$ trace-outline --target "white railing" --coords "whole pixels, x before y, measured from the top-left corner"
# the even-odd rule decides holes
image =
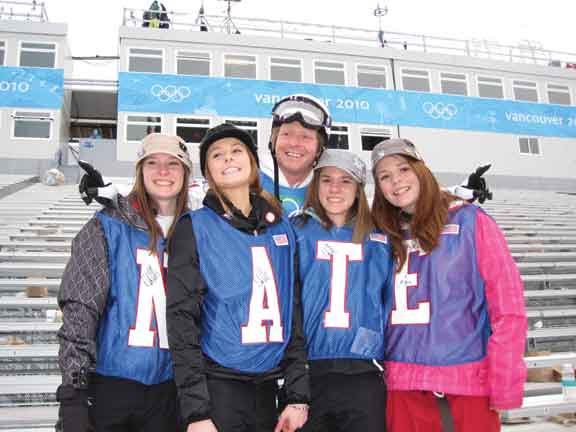
[[[551,66],[576,68],[576,53],[546,50],[537,43],[525,41],[516,45],[507,45],[487,40],[466,40],[417,34],[381,31],[370,29],[289,21],[284,21],[215,15],[206,15],[194,13],[166,11],[170,29],[193,31],[210,31],[274,37],[340,44],[348,44],[409,50],[484,58],[519,63],[537,64]],[[144,26],[149,20],[143,18],[146,9],[124,9],[123,26]]]
[[[39,3],[34,0],[32,2],[14,1],[7,0],[5,1],[0,1],[0,20],[32,21],[39,22],[49,22],[44,2]]]

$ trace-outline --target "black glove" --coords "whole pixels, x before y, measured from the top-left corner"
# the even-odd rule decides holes
[[[62,385],[58,387],[56,398],[60,403],[58,420],[55,426],[56,432],[93,432],[94,429],[90,421],[89,410],[90,402],[86,390],[79,390],[70,385]]]
[[[82,199],[88,206],[92,201],[93,199],[102,204],[107,205],[109,200],[106,198],[98,197],[98,188],[102,188],[111,184],[104,184],[103,178],[99,171],[86,162],[79,159],[78,164],[86,173],[82,177],[79,184],[79,190]]]
[[[463,186],[474,191],[473,192],[474,198],[469,202],[472,202],[477,199],[481,205],[487,200],[492,200],[493,196],[487,185],[485,178],[482,177],[488,170],[491,166],[491,164],[478,167],[468,178],[467,184]]]

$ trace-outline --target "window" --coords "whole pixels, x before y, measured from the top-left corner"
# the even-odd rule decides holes
[[[357,65],[357,85],[360,87],[383,88],[387,88],[386,77],[386,69],[382,67],[365,65]]]
[[[129,59],[128,70],[131,72],[159,73],[163,73],[163,49],[129,48]]]
[[[322,84],[329,84],[344,85],[345,83],[344,63],[335,62],[315,61],[315,83]]]
[[[478,96],[488,98],[503,99],[504,96],[502,80],[499,78],[483,77],[479,76],[477,77],[478,87]]]
[[[225,120],[225,123],[234,125],[248,132],[251,136],[253,140],[256,145],[258,144],[258,123],[255,121],[230,120],[229,120]]]
[[[367,128],[361,130],[361,142],[363,151],[372,151],[375,146],[382,141],[391,138],[391,131],[389,130]]]
[[[19,65],[22,67],[35,67],[54,68],[56,59],[56,43],[21,42],[20,49],[20,60]]]
[[[430,92],[429,72],[428,71],[409,69],[402,69],[402,85],[404,90],[418,91],[425,92]]]
[[[537,155],[541,154],[539,144],[538,138],[532,137],[519,137],[519,148],[521,154],[530,154]]]
[[[302,67],[301,60],[297,59],[275,58],[270,58],[270,80],[283,81],[302,82]]]
[[[465,74],[449,73],[445,73],[443,72],[440,74],[441,88],[442,93],[446,94],[466,96],[468,95],[468,90],[467,77]]]
[[[210,70],[211,58],[209,53],[196,52],[182,51],[178,51],[176,59],[177,74],[185,75],[189,75],[210,76]]]
[[[571,98],[569,86],[553,84],[548,84],[547,88],[548,92],[548,99],[549,103],[554,104],[567,105],[571,105]]]
[[[132,115],[128,115],[126,125],[126,141],[140,141],[147,135],[154,132],[161,133],[161,128],[162,118],[158,116]]]
[[[5,58],[5,43],[4,41],[0,41],[0,66],[4,66]]]
[[[38,139],[50,139],[53,119],[49,112],[31,112],[17,111],[12,114],[13,120],[13,129],[12,138]]]
[[[519,101],[538,102],[538,95],[536,83],[533,82],[513,80],[514,99]]]
[[[348,128],[347,126],[332,126],[330,129],[330,134],[328,144],[328,148],[333,149],[340,149],[344,150],[349,149],[349,145]]]
[[[200,143],[200,142],[210,127],[210,119],[188,118],[177,118],[176,123],[176,131],[177,135],[184,139],[188,143]]]
[[[249,55],[238,55],[226,54],[224,57],[224,76],[226,77],[256,79],[256,57]]]

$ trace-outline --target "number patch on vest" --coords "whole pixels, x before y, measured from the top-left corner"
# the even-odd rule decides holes
[[[247,324],[242,326],[241,330],[242,344],[277,342],[283,342],[283,329],[280,312],[278,291],[274,272],[268,252],[264,246],[251,247],[252,269],[252,291],[249,309],[249,315]]]
[[[350,328],[350,314],[346,309],[346,304],[348,284],[348,270],[350,261],[363,261],[363,247],[359,244],[348,242],[318,241],[317,246],[317,259],[330,261],[331,265],[330,296],[329,308],[324,315],[324,328]]]
[[[169,349],[167,334],[166,317],[166,287],[165,276],[162,268],[167,268],[167,257],[165,253],[162,267],[160,261],[156,253],[152,254],[146,249],[137,249],[136,257],[136,261],[140,268],[140,273],[138,293],[136,321],[135,326],[131,328],[129,332],[128,345],[140,347],[153,347],[156,339],[156,333],[158,333],[158,343],[160,348]],[[156,330],[152,329],[152,321],[155,316]]]
[[[428,324],[430,321],[430,301],[425,301],[419,302],[416,308],[409,308],[408,303],[408,288],[417,289],[418,285],[418,273],[408,273],[410,260],[418,256],[426,255],[425,253],[419,246],[416,241],[410,240],[404,243],[407,247],[407,258],[400,272],[396,273],[394,281],[394,308],[391,314],[391,325],[406,324]]]

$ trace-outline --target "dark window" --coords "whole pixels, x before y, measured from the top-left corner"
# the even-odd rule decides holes
[[[349,149],[349,145],[348,128],[347,126],[332,126],[330,131],[330,135],[328,143],[328,148],[333,149],[340,149],[344,150]]]

